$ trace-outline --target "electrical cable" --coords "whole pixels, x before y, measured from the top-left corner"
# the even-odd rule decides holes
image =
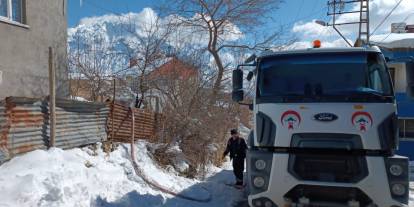
[[[377,43],[381,43],[387,39],[392,33],[392,31],[390,31],[387,36]],[[403,22],[407,21],[410,16],[414,14],[414,12],[409,14],[408,14],[404,20],[401,22]]]
[[[375,35],[375,33],[379,28],[390,16],[398,7],[402,2],[404,0],[400,0],[393,8],[385,17],[380,23],[374,30],[370,35],[371,37],[374,33]]]

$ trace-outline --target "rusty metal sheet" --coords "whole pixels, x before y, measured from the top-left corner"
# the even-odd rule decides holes
[[[11,158],[16,155],[38,149],[45,149],[49,147],[50,128],[49,123],[49,114],[48,101],[41,99],[14,97],[10,97],[0,103],[0,163]],[[57,104],[56,113],[56,147],[66,149],[83,146],[106,140],[107,138],[106,128],[108,115],[110,110],[105,104],[84,102],[58,99],[56,103]]]
[[[110,139],[116,142],[129,142],[131,137],[131,129],[132,119],[128,107],[120,104],[108,105],[100,103],[82,102],[78,101],[58,99],[56,102],[56,134],[55,147],[66,149],[83,146]],[[37,149],[46,149],[49,145],[50,130],[49,121],[49,112],[48,101],[45,99],[10,97],[4,101],[0,101],[0,163],[11,158],[16,155]],[[149,111],[138,109],[134,109],[135,119],[135,129],[134,133],[136,139],[152,139],[155,135],[156,125],[158,121],[155,114]],[[115,137],[112,137],[112,125],[114,128]]]
[[[111,110],[108,121],[108,139],[115,142],[129,142],[132,136],[131,131],[132,119],[129,107],[120,104],[114,103],[116,104],[110,104]],[[155,126],[156,122],[154,113],[146,110],[138,109],[134,109],[135,118],[135,122],[134,139],[152,139],[155,135]]]
[[[5,104],[5,111],[7,115],[6,128],[5,132],[7,137],[6,142],[7,140],[8,159],[16,155],[38,149],[47,149],[47,138],[44,128],[48,121],[47,117],[45,115],[45,102],[41,99],[34,99],[14,97],[6,98]]]
[[[7,133],[8,135],[7,128],[7,115],[5,111],[5,106],[4,102],[0,102],[0,164],[5,161],[9,157],[7,147]]]

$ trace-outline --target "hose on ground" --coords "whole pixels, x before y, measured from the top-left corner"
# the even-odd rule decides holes
[[[206,203],[210,202],[212,198],[210,190],[209,192],[205,187],[201,187],[207,192],[208,192],[208,197],[204,199],[197,198],[188,196],[178,193],[172,191],[167,189],[154,181],[150,180],[139,167],[135,160],[135,153],[134,140],[135,124],[135,120],[134,111],[131,107],[130,110],[132,120],[131,125],[131,148],[130,159],[134,169],[135,173],[143,179],[143,181],[153,188],[167,194],[181,198],[187,200],[198,202]]]
[[[201,198],[197,198],[188,196],[178,193],[172,191],[167,189],[164,187],[153,181],[152,181],[146,177],[135,161],[136,160],[131,160],[135,173],[145,182],[153,188],[162,192],[168,194],[178,197],[182,199],[193,201],[197,202],[206,203],[210,202],[212,198],[211,193],[205,187],[201,187],[207,192],[208,192],[208,197],[203,199]]]

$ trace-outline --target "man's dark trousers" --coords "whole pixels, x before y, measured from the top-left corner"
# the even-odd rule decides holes
[[[242,185],[243,183],[243,182],[244,162],[244,158],[240,158],[236,157],[233,160],[233,171],[236,178],[237,183],[236,184],[238,185]]]

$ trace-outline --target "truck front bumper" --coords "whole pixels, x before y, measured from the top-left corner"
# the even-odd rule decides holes
[[[267,158],[271,160],[271,165],[268,169],[268,177],[264,179],[267,180],[263,190],[259,192],[252,190],[254,188],[253,179],[258,175],[251,169],[255,168],[255,161],[262,158],[253,157],[258,154],[248,156],[248,180],[251,193],[248,198],[250,206],[255,207],[277,207],[300,206],[325,206],[330,207],[343,206],[360,207],[358,206],[399,207],[407,207],[409,205],[393,199],[388,181],[387,168],[383,157],[366,157],[368,170],[369,174],[363,179],[355,183],[316,182],[299,180],[288,172],[289,158],[289,154],[279,154],[273,153]],[[259,153],[258,157],[262,157],[263,153]],[[342,202],[336,202],[337,200]]]

